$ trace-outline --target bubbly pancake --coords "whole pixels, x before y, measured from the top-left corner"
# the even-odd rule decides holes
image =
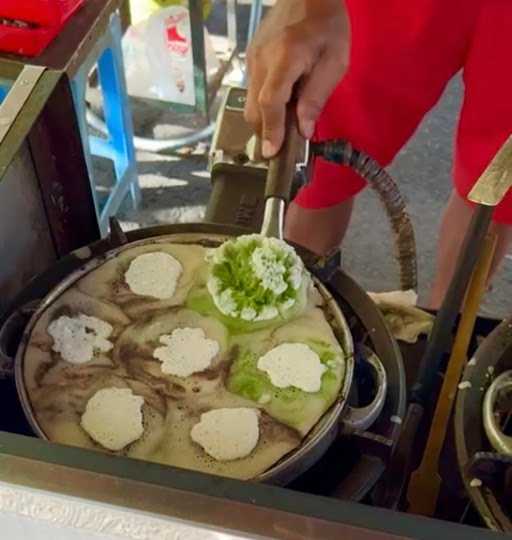
[[[59,353],[63,359],[72,364],[83,364],[91,361],[97,353],[101,352],[106,353],[112,349],[113,345],[109,338],[113,330],[112,326],[108,323],[97,318],[86,315],[81,312],[74,316],[63,315],[52,321],[48,328],[48,332],[53,339],[53,343],[52,350]]]
[[[170,254],[160,251],[156,251],[140,255],[132,260],[124,276],[124,280],[131,292],[140,296],[146,296],[162,300],[172,299],[176,291],[181,276],[183,272],[183,268],[180,262]]]
[[[77,285],[80,291],[99,299],[111,302],[122,308],[126,315],[134,319],[148,311],[182,305],[187,297],[188,293],[205,268],[205,261],[206,249],[202,246],[190,244],[172,244],[165,242],[157,242],[125,249],[93,271],[83,277]],[[182,267],[182,272],[178,274],[174,268],[171,278],[176,281],[174,293],[168,298],[156,298],[151,295],[138,294],[131,289],[126,279],[127,272],[138,257],[155,253],[167,255],[176,260]],[[140,288],[136,288],[139,292],[164,291],[164,297],[171,287],[156,287],[147,282],[141,284],[140,276],[136,282]],[[161,281],[169,283],[169,276],[165,271],[165,265],[159,265],[157,269],[161,272]],[[157,275],[152,273],[151,280],[157,279]]]
[[[140,438],[144,432],[142,410],[144,399],[140,396],[135,395],[131,389],[122,389],[113,387],[101,389],[92,396],[87,403],[85,411],[81,418],[81,425],[91,438],[105,448],[114,451],[119,451]]]
[[[231,364],[226,384],[229,390],[245,398],[258,402],[269,415],[305,436],[336,400],[344,379],[345,369],[345,354],[337,340],[321,309],[310,307],[299,317],[277,328],[266,329],[252,335],[239,335],[233,340],[237,347],[237,353]],[[277,386],[273,384],[268,372],[261,368],[261,359],[284,344],[306,345],[318,357],[320,364],[315,363],[306,374],[306,390],[315,390],[311,385],[311,373],[320,377],[321,384],[318,391],[306,391],[290,383],[298,378],[296,373],[291,377],[288,384]]]
[[[226,390],[225,382],[232,360],[237,355],[237,346],[231,344],[231,338],[223,324],[215,319],[203,316],[191,310],[176,308],[155,312],[136,323],[128,326],[118,339],[113,354],[115,363],[123,364],[129,376],[142,381],[167,400],[167,418],[168,434],[167,445],[160,448],[157,453],[145,458],[187,468],[242,479],[251,478],[263,472],[300,444],[301,435],[265,414],[260,421],[260,435],[258,444],[251,454],[233,461],[221,462],[211,457],[192,439],[191,431],[200,421],[201,415],[211,410],[227,408],[260,408],[261,406]],[[183,377],[163,373],[160,361],[154,358],[154,351],[160,347],[159,337],[184,328],[201,329],[207,339],[218,343],[218,354],[213,358],[209,369]]]
[[[247,457],[253,452],[258,443],[259,437],[259,411],[252,408],[224,408],[222,409],[214,409],[202,414],[199,422],[192,427],[191,434],[192,440],[201,446],[206,453],[218,461],[231,461]]]
[[[325,300],[309,282],[299,290],[295,311],[262,327],[262,321],[237,325],[208,305],[196,300],[207,295],[208,265],[204,246],[159,241],[125,248],[80,278],[39,315],[28,341],[24,361],[25,383],[31,407],[42,431],[52,441],[239,479],[258,477],[299,446],[306,435],[338,398],[345,371],[345,354],[327,320]],[[145,277],[144,266],[150,269]]]
[[[177,328],[172,331],[172,334],[160,336],[160,342],[162,345],[154,350],[153,356],[162,362],[162,371],[164,374],[177,376],[183,378],[187,377],[195,373],[199,373],[204,371],[210,367],[213,359],[219,353],[219,345],[217,341],[207,338],[203,328],[186,328]]]
[[[258,359],[257,366],[258,370],[263,371],[267,373],[273,386],[277,388],[287,388],[294,387],[305,392],[312,393],[317,392],[321,389],[322,377],[325,372],[329,368],[321,362],[320,357],[311,347],[302,343],[282,343],[268,352]]]

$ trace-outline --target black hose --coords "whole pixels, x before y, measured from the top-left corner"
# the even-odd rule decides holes
[[[400,280],[402,290],[417,290],[417,269],[416,248],[414,230],[410,219],[407,213],[405,201],[400,193],[396,184],[389,174],[372,158],[360,151],[352,147],[350,143],[340,139],[310,144],[310,151],[312,155],[320,156],[331,162],[350,167],[369,183],[376,192],[388,215],[395,238],[395,246],[400,269]]]

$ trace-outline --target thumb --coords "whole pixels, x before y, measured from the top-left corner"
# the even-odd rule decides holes
[[[328,99],[346,71],[346,65],[340,61],[339,56],[331,57],[326,55],[321,57],[309,74],[303,79],[297,105],[297,115],[299,124],[299,128],[303,137],[309,139],[313,136],[316,122],[322,111]]]

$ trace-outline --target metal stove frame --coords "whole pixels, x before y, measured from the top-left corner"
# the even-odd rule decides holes
[[[101,453],[52,444],[35,438],[2,431],[0,435],[0,513],[13,510],[4,495],[10,488],[15,492],[34,488],[41,494],[59,494],[96,503],[105,503],[130,510],[141,516],[150,515],[165,518],[168,523],[190,522],[197,528],[214,527],[238,532],[243,535],[284,536],[296,538],[339,538],[345,535],[356,540],[406,538],[438,539],[440,532],[455,539],[494,539],[500,537],[489,531],[397,513],[337,499],[309,495],[286,489],[220,478],[129,459],[109,456]],[[7,63],[9,77],[17,79],[8,98],[0,108],[2,131],[0,143],[0,180],[23,140],[28,140],[44,197],[49,224],[58,253],[62,255],[99,238],[88,178],[68,85],[61,72],[47,69],[23,70],[15,63]],[[65,276],[75,266],[93,255],[91,248],[84,248],[61,260],[57,266],[36,280],[42,286]],[[355,290],[349,278],[340,273],[336,276],[338,292],[350,303]],[[143,234],[158,233],[151,230],[129,232],[127,240],[136,240]],[[20,305],[30,299],[29,289],[25,289],[14,302]],[[368,322],[369,329],[382,324],[382,319]],[[387,448],[383,441],[376,440],[377,448]],[[372,337],[377,348],[379,338],[378,332]],[[9,409],[4,409],[2,415],[9,415]],[[66,139],[66,146],[57,144]]]
[[[315,538],[337,538],[346,533],[352,538],[419,538],[432,539],[439,535],[439,530],[456,538],[491,538],[488,531],[455,524],[424,519],[340,500],[349,493],[340,491],[335,498],[327,498],[259,484],[235,481],[124,458],[111,457],[102,453],[57,445],[30,437],[0,432],[0,482],[43,490],[145,512],[172,520],[183,520],[194,523],[196,527],[216,527],[237,531],[242,534]],[[150,234],[176,232],[176,227],[191,232],[213,231],[211,225],[196,224],[192,227],[185,225],[161,227],[115,234],[65,257],[54,267],[40,276],[17,297],[15,304],[20,305],[32,300],[35,291],[42,292],[77,267],[98,254],[127,240],[134,241]],[[384,463],[378,456],[380,451],[386,453],[386,441],[364,433],[355,436],[367,447],[373,445],[377,450],[355,473],[353,480],[357,484],[344,488],[352,493],[365,489],[360,477],[362,471],[373,470],[378,478]],[[330,277],[336,280],[336,289],[349,304],[356,301],[358,289],[348,277],[338,271]],[[385,344],[381,351],[387,332],[379,317],[373,321],[365,321],[369,328],[375,328],[371,338],[380,355],[392,352]],[[219,231],[225,231],[225,226],[218,226]],[[364,305],[359,308],[365,313]]]
[[[57,254],[63,255],[99,237],[99,233],[87,171],[84,167],[85,161],[70,89],[62,72],[31,65],[23,65],[16,62],[1,61],[0,66],[0,77],[12,80],[13,84],[0,106],[0,182],[24,141],[27,141],[43,197],[49,225]]]
[[[346,501],[301,494],[280,488],[218,478],[200,474],[122,458],[113,458],[104,454],[50,444],[36,439],[0,433],[0,481],[17,486],[29,487],[111,505],[168,519],[170,523],[183,522],[193,523],[197,528],[214,527],[226,531],[236,531],[242,535],[273,537],[338,539],[344,537],[356,540],[394,540],[409,538],[435,540],[440,535],[458,540],[477,540],[496,539],[501,537],[490,531],[415,517]]]

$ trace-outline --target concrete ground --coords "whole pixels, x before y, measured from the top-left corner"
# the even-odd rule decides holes
[[[462,94],[461,80],[456,78],[448,87],[438,106],[428,115],[409,144],[404,148],[391,167],[391,171],[408,203],[409,211],[415,227],[418,252],[420,302],[424,299],[433,276],[437,235],[441,212],[451,189],[452,140]],[[210,191],[209,178],[206,168],[208,145],[203,143],[193,148],[184,149],[177,154],[167,156],[145,153],[138,153],[139,173],[143,199],[139,210],[135,212],[126,206],[120,214],[124,227],[129,228],[174,222],[197,221],[201,219]],[[369,290],[395,290],[399,283],[396,263],[393,258],[387,219],[375,195],[368,189],[358,199],[348,237],[344,246],[344,263],[346,270]],[[135,104],[134,113],[137,134],[146,136],[165,137],[181,132],[183,121],[171,114]],[[509,299],[512,291],[512,258],[506,260],[502,270],[495,281],[493,292],[488,295],[484,309],[487,314],[506,316],[511,310]],[[213,33],[223,32],[224,16],[222,2],[217,4],[208,26]],[[247,2],[242,3],[239,19],[241,37],[245,35],[248,18]]]
[[[463,94],[463,84],[458,76],[448,86],[442,99],[424,120],[414,136],[396,158],[390,170],[408,204],[408,209],[415,229],[418,257],[420,302],[425,300],[435,269],[437,235],[442,213],[451,191],[451,175],[454,133]],[[389,228],[380,209],[375,196],[369,189],[358,198],[356,209],[346,244],[346,263],[348,270],[370,289],[387,290],[397,285],[397,266],[390,255],[391,245],[387,240]],[[512,290],[512,257],[507,256],[501,269],[494,281],[492,290],[487,296],[481,313],[503,317],[511,313],[510,295]]]

